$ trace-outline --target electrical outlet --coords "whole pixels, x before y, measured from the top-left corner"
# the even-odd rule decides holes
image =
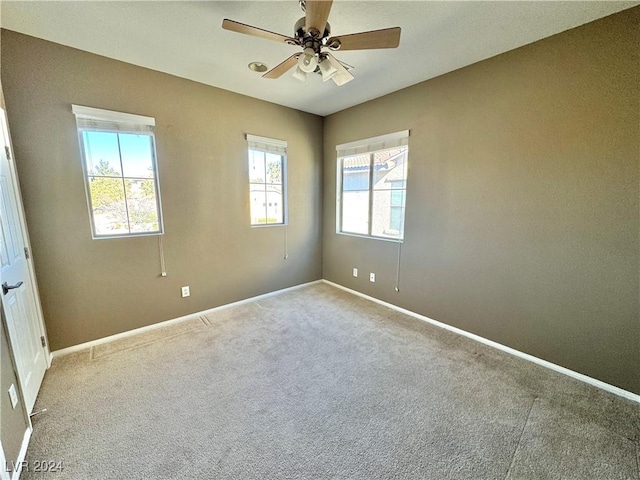
[[[357,268],[353,268],[353,277],[358,277],[358,270]]]
[[[13,383],[9,388],[8,392],[10,399],[13,410],[14,409],[18,403],[18,398],[15,386]]]
[[[190,295],[190,287],[188,286],[183,286],[181,289],[182,298],[189,297]]]
[[[375,273],[370,273],[370,282],[375,282]]]

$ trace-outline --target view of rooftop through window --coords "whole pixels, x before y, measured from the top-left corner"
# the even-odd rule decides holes
[[[402,146],[395,148],[342,158],[341,169],[340,232],[349,233],[399,240],[403,239],[408,147]]]

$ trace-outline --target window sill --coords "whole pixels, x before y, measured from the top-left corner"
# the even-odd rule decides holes
[[[278,227],[284,227],[288,225],[287,223],[275,223],[273,224],[253,224],[252,223],[251,228],[256,228],[261,229],[259,228]]]
[[[140,237],[157,236],[164,235],[164,232],[159,231],[157,232],[143,232],[135,234],[110,235],[101,235],[97,236],[92,234],[92,239],[95,240],[119,239],[126,238],[135,238]]]
[[[403,243],[404,239],[398,239],[382,237],[378,236],[368,235],[353,233],[338,231],[336,231],[336,234],[341,235],[352,237],[363,238],[361,239],[377,240],[389,242],[394,243]]]

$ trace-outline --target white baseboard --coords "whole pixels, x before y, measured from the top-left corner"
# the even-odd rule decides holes
[[[640,403],[640,396],[631,392],[534,356],[447,324],[438,321],[417,313],[378,299],[324,279],[294,286],[260,295],[176,318],[91,341],[51,352],[52,358],[66,355],[109,342],[147,332],[192,319],[218,311],[273,296],[319,283],[324,283],[426,322],[510,354],[537,364],[635,402]]]
[[[116,340],[133,336],[189,320],[218,311],[248,303],[302,288],[323,282],[321,280],[314,281],[263,294],[238,301],[191,314],[146,326],[76,345],[51,352],[52,358],[63,356]]]
[[[553,363],[539,358],[493,341],[450,325],[437,321],[425,316],[397,306],[343,286],[327,280],[322,279],[322,282],[337,288],[400,312],[436,326],[466,337],[481,343],[550,369],[627,399],[635,402],[640,403],[640,395],[636,394]]]

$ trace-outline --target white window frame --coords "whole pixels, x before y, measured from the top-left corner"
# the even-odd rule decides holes
[[[76,124],[79,140],[82,168],[85,186],[85,190],[91,229],[93,239],[129,238],[134,237],[164,235],[164,227],[157,161],[156,146],[154,130],[156,118],[144,116],[107,110],[78,105],[72,105],[72,111],[76,118]],[[90,176],[87,167],[87,162],[82,131],[94,131],[116,133],[143,133],[150,136],[152,140],[152,163],[154,178],[156,207],[158,222],[158,231],[107,234],[97,234],[95,223],[89,181]],[[122,179],[126,178],[122,170]]]
[[[406,147],[408,156],[408,147],[409,129],[392,133],[341,144],[336,146],[337,157],[336,211],[336,233],[338,234],[386,241],[398,243],[404,243],[404,220],[406,216],[406,198],[407,186],[397,191],[404,191],[404,210],[402,234],[399,238],[392,238],[372,234],[373,212],[373,196],[375,191],[373,183],[373,165],[370,165],[368,222],[368,233],[349,232],[342,229],[343,161],[344,157],[369,154],[373,159],[373,154],[379,151],[402,147]],[[407,164],[406,178],[408,182],[408,166]]]
[[[282,217],[283,221],[275,223],[256,224],[252,223],[251,214],[251,206],[249,206],[249,211],[250,227],[255,228],[276,227],[288,225],[288,181],[287,148],[288,144],[287,141],[269,138],[246,133],[246,138],[248,146],[247,151],[247,159],[245,163],[249,170],[249,153],[251,150],[280,155],[281,159],[282,191],[282,205],[283,213]],[[251,182],[250,173],[247,169],[247,176],[249,185],[255,184],[255,182]],[[266,184],[266,171],[265,173],[265,186]]]

